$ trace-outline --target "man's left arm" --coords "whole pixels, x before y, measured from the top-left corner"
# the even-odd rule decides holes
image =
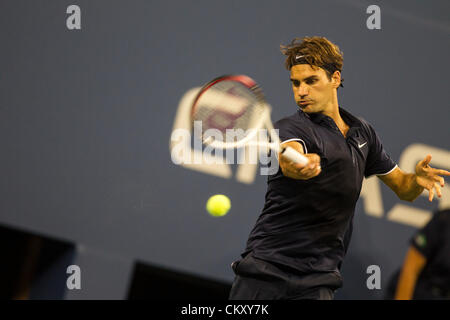
[[[401,200],[413,202],[425,189],[429,191],[429,201],[431,202],[436,191],[438,197],[442,197],[441,189],[444,185],[444,178],[441,176],[450,176],[450,172],[445,170],[433,168],[429,166],[431,159],[431,155],[427,155],[424,160],[418,162],[415,168],[415,173],[406,173],[397,167],[393,171],[386,175],[378,176],[382,181],[394,191]]]

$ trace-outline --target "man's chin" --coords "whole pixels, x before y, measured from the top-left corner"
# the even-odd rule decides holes
[[[298,106],[299,106],[302,111],[308,113],[312,113],[313,111],[311,105],[305,105],[307,106],[299,104]]]

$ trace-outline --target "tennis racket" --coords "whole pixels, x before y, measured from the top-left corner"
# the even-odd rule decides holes
[[[205,145],[220,149],[229,149],[240,148],[245,146],[256,145],[260,147],[268,147],[278,155],[280,153],[289,160],[295,163],[306,165],[309,159],[291,147],[281,145],[280,139],[275,131],[270,116],[271,109],[265,99],[261,89],[254,80],[247,76],[243,75],[226,75],[217,78],[204,85],[196,96],[192,104],[191,115],[191,119],[193,126],[196,121],[201,121],[201,132],[197,132]],[[234,138],[230,142],[226,139],[217,139],[216,135],[208,134],[209,129],[215,129],[224,134],[230,129],[242,129],[241,132],[246,132]],[[255,141],[257,130],[265,127],[269,133],[270,141]]]

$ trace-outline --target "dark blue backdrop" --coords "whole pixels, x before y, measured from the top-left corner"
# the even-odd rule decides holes
[[[343,52],[345,88],[339,90],[339,101],[342,106],[371,122],[382,138],[385,148],[404,170],[412,171],[412,164],[431,151],[434,165],[449,168],[449,109],[450,3],[444,0],[429,2],[416,1],[374,2],[345,0],[339,1],[106,1],[91,1],[2,1],[0,5],[0,32],[2,43],[0,54],[0,177],[0,222],[5,225],[74,242],[84,249],[116,257],[121,261],[139,260],[171,269],[231,282],[233,274],[229,265],[244,248],[248,234],[263,206],[266,178],[258,175],[251,184],[239,182],[234,176],[226,179],[172,164],[169,146],[171,133],[181,98],[189,90],[221,74],[247,74],[260,82],[273,109],[272,118],[278,119],[296,110],[279,46],[297,37],[321,35],[338,44]],[[353,239],[343,270],[345,285],[336,298],[381,299],[388,280],[402,262],[409,238],[415,230],[426,222],[432,210],[449,203],[450,193],[447,187],[445,200],[428,203],[424,196],[412,204],[401,201],[374,177],[357,205]],[[108,284],[123,269],[122,282],[128,282],[130,267],[101,269],[102,277],[89,277],[97,291],[91,295],[85,285],[84,297],[109,297]],[[206,213],[205,204],[209,196],[218,192],[231,197],[232,209],[224,218],[213,218]],[[367,266],[379,265],[382,273],[382,290],[367,290]],[[372,3],[381,7],[381,30],[368,30],[366,9]],[[68,30],[66,8],[75,3],[81,8],[81,30]],[[116,286],[117,297],[123,297],[126,285]]]

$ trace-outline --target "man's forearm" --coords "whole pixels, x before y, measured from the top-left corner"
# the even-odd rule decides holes
[[[417,184],[416,179],[416,174],[406,174],[401,184],[398,189],[397,194],[398,195],[400,199],[407,201],[413,201],[423,192],[424,188]]]
[[[444,178],[440,175],[450,176],[450,172],[445,170],[433,168],[429,166],[431,159],[431,155],[427,155],[427,157],[416,165],[415,169],[415,173],[407,173],[398,168],[394,168],[390,173],[377,176],[395,192],[400,199],[403,200],[412,202],[426,189],[429,193],[429,201],[431,202],[435,194],[439,197],[442,197],[441,187],[444,187]]]

